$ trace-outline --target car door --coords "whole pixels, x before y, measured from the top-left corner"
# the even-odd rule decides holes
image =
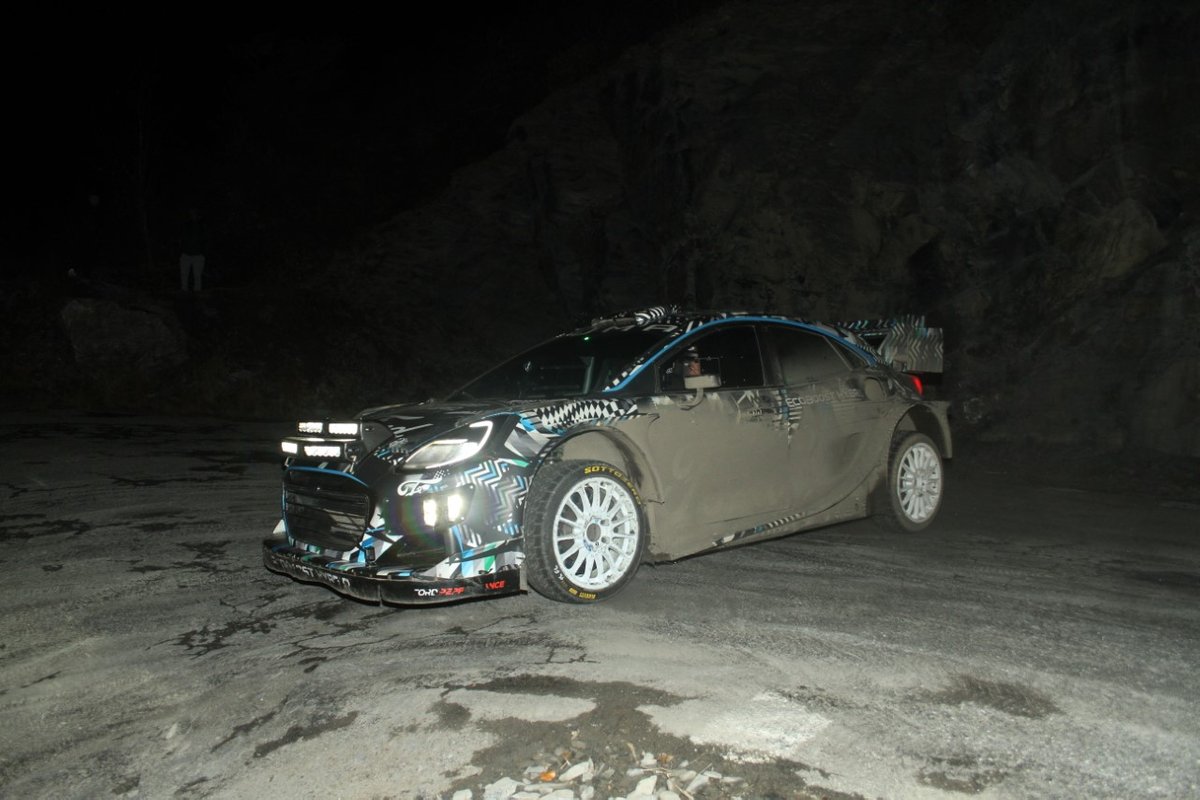
[[[793,502],[797,510],[809,514],[824,510],[843,498],[860,483],[877,461],[875,427],[881,412],[882,393],[877,386],[868,386],[862,367],[866,364],[834,340],[816,331],[798,326],[776,325],[764,329],[767,352],[779,374],[786,407],[789,436],[787,462]]]
[[[755,328],[749,325],[723,325],[711,331],[700,331],[679,343],[657,366],[659,393],[654,400],[658,416],[647,433],[663,488],[663,518],[670,520],[670,550],[677,555],[709,548],[724,537],[779,517],[789,503],[789,487],[784,477],[787,464],[787,430],[781,419],[779,390],[765,386],[763,365]],[[688,368],[716,386],[703,389],[689,388],[684,378]],[[699,368],[692,364],[691,356],[698,356]]]

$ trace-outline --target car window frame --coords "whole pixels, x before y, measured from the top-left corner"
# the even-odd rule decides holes
[[[517,396],[511,393],[484,396],[465,392],[468,388],[486,378],[500,374],[502,370],[511,364],[528,358],[540,350],[570,337],[585,338],[590,335],[606,336],[608,332],[599,332],[592,334],[581,331],[572,331],[548,338],[497,362],[445,395],[443,399],[448,402],[471,400],[491,400],[510,401],[568,399],[580,400],[605,396],[613,388],[608,386],[609,380],[615,380],[615,374],[608,380],[601,382],[597,377],[589,377],[591,384],[587,391],[569,394],[548,393],[544,396],[532,395]],[[628,360],[621,360],[622,367],[629,369],[657,347],[664,337],[656,332],[657,341],[635,355],[631,355]]]
[[[702,342],[709,337],[737,330],[749,330],[753,337],[755,350],[759,362],[760,382],[754,385],[729,386],[724,384],[717,388],[707,391],[740,390],[757,390],[771,387],[772,374],[768,368],[760,326],[751,322],[738,321],[725,324],[709,326],[690,332],[657,359],[653,367],[655,389],[657,394],[691,394],[695,391],[682,387],[668,387],[664,385],[663,377],[666,369],[677,361],[682,352],[694,346],[702,346]]]
[[[837,339],[820,331],[804,327],[782,324],[761,325],[759,341],[760,349],[771,371],[772,385],[780,387],[802,385],[806,383],[827,380],[831,377],[850,373],[868,366],[868,362]],[[843,365],[844,371],[833,371],[813,377],[799,383],[786,383],[777,343],[772,333],[777,331],[784,334],[813,336],[823,340]]]

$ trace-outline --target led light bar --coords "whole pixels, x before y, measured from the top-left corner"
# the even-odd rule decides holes
[[[341,445],[322,444],[306,444],[303,448],[305,456],[312,458],[341,458],[342,454],[342,449]]]
[[[320,422],[298,422],[298,429],[300,433],[309,434],[320,434],[324,432],[324,423]]]
[[[286,440],[281,442],[281,451],[290,455],[297,455],[299,451],[299,447],[297,443],[293,441],[288,441]]]
[[[359,424],[356,422],[332,422],[328,424],[328,431],[330,435],[349,436],[353,436],[357,437],[359,434]]]

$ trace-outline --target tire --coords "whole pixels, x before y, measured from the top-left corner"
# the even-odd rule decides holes
[[[925,529],[933,522],[941,506],[944,492],[944,465],[938,448],[927,435],[909,431],[899,431],[894,435],[888,457],[886,486],[886,510],[875,519],[886,527],[903,532],[917,532]]]
[[[546,465],[537,473],[527,496],[524,519],[525,565],[527,581],[538,593],[557,601],[583,603],[597,602],[613,596],[630,581],[640,565],[648,536],[641,500],[631,480],[614,466],[600,461],[565,461]]]

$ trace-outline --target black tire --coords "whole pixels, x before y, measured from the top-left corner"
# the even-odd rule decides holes
[[[526,499],[524,519],[525,569],[529,585],[545,597],[562,602],[588,603],[601,601],[614,595],[630,581],[640,565],[648,534],[640,496],[629,477],[612,465],[598,461],[565,461],[546,465],[538,471]]]
[[[889,450],[886,482],[882,489],[887,496],[880,514],[874,518],[886,528],[903,532],[915,532],[923,530],[932,524],[941,506],[944,494],[945,478],[944,464],[938,447],[927,435],[910,431],[898,431],[894,436]]]

